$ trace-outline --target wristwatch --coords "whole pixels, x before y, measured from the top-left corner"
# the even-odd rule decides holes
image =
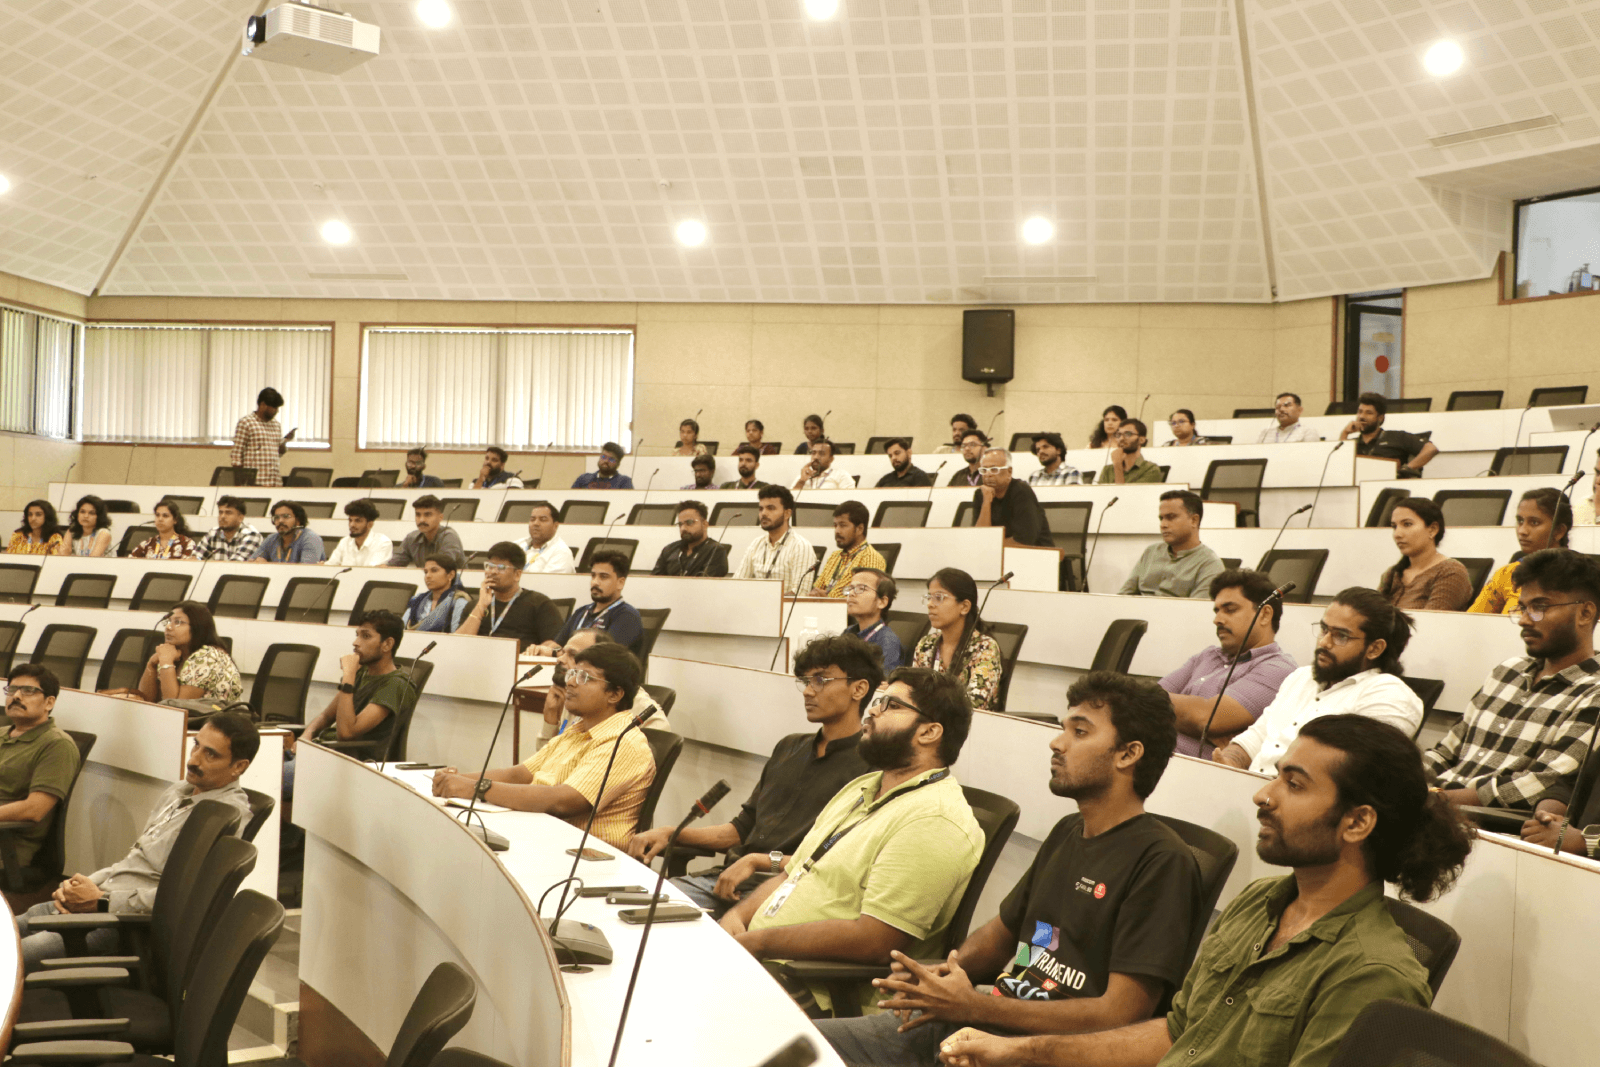
[[[779,850],[775,850],[769,853],[770,873],[775,875],[781,873],[783,868],[783,853]]]
[[[355,688],[353,684],[341,682],[337,687],[337,689],[340,693],[349,694],[354,694]]]
[[[479,779],[475,784],[474,794],[477,799],[482,799],[495,782],[485,777]]]
[[[1600,824],[1590,824],[1582,828],[1582,835],[1587,856],[1592,859],[1600,858]]]

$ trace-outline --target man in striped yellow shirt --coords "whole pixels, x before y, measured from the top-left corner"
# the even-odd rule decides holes
[[[828,558],[810,594],[814,596],[825,596],[842,599],[854,571],[861,568],[870,568],[887,572],[888,568],[883,556],[867,542],[867,532],[870,516],[865,505],[858,501],[850,500],[840,504],[833,512],[834,535],[837,548]]]
[[[450,767],[435,775],[433,789],[435,796],[469,798],[476,792],[480,799],[517,810],[550,813],[582,828],[596,808],[593,835],[621,849],[635,833],[640,810],[656,771],[649,744],[638,730],[623,735],[603,798],[598,795],[610,752],[630,721],[632,705],[643,675],[638,660],[623,645],[599,642],[575,654],[573,667],[566,672],[565,710],[573,719],[564,731],[522,764],[490,771],[478,782]]]

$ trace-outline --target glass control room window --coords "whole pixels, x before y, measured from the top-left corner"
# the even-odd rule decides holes
[[[1600,187],[1519,201],[1516,205],[1515,256],[1515,297],[1519,299],[1600,291]]]

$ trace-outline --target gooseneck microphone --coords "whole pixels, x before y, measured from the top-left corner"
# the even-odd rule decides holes
[[[731,555],[731,545],[727,545],[723,540],[732,522],[743,517],[744,512],[740,511],[731,514],[725,523],[714,544],[713,553],[711,559],[715,559],[715,553],[725,547],[729,549],[730,557]],[[710,565],[710,560],[708,560],[707,567]]]
[[[950,460],[946,459],[941,462],[930,477],[930,481],[929,492],[925,500],[930,502],[934,491],[938,486],[938,476],[947,465]]]
[[[677,837],[690,823],[705,815],[730,792],[730,784],[724,779],[715,783],[691,808],[685,817],[670,834],[663,852],[661,865],[651,897],[621,1010],[608,1067],[615,1067],[624,1030],[663,884]]]
[[[983,617],[983,611],[986,606],[988,597],[998,585],[1008,583],[1014,576],[1014,571],[1007,571],[998,579],[989,585],[979,606],[978,615],[980,619]]]
[[[1084,592],[1090,592],[1090,570],[1106,514],[1118,501],[1121,496],[1115,496],[1102,507],[1095,531],[1094,540],[1090,545],[1089,552],[1084,567]]]
[[[618,514],[607,526],[600,541],[595,548],[596,552],[602,550],[608,542],[610,534],[616,524],[624,518],[624,514]],[[591,555],[591,565],[592,563],[592,553]]]
[[[1331,461],[1332,455],[1340,450],[1346,442],[1340,439],[1330,450],[1325,458],[1314,497],[1310,507],[1313,515],[1308,520],[1308,529],[1315,520],[1314,509],[1320,499],[1320,494],[1323,488],[1328,467]],[[1308,510],[1304,508],[1300,510]]]
[[[648,497],[655,478],[659,472],[660,467],[653,469],[647,483],[643,498],[641,502],[641,506],[648,504]]]
[[[470,803],[458,819],[493,851],[508,851],[510,842],[501,835],[493,833],[489,830],[480,815],[476,815],[478,826],[475,830],[471,823],[480,794],[476,784],[485,778],[500,733],[517,687],[534,676],[545,667],[541,663],[530,668],[514,681],[509,689],[480,773],[473,781],[473,794]]]
[[[997,422],[1000,416],[1004,414],[1004,408],[995,413],[985,431],[984,436],[992,440],[992,433],[995,422]]]
[[[1245,643],[1266,605],[1276,600],[1278,605],[1274,610],[1281,612],[1283,607],[1282,597],[1295,588],[1297,583],[1290,581],[1275,589],[1258,605],[1249,625],[1241,637],[1240,646],[1231,659],[1221,688],[1218,693],[1203,729],[1199,740],[1202,759],[1209,736],[1209,732],[1236,665],[1245,650]]]
[[[630,468],[630,477],[636,477],[637,473],[637,464],[640,458],[641,452],[645,439],[641,438],[633,444],[632,455],[633,461]],[[620,472],[620,462],[619,464],[619,474]]]
[[[406,676],[406,680],[414,694],[414,700],[419,699],[420,695],[414,676],[418,666],[425,657],[434,650],[437,645],[437,641],[430,641],[414,658],[411,667]],[[385,746],[383,757],[379,762],[379,773],[383,772],[391,757],[394,743],[399,732],[398,723],[391,726],[390,734]]]
[[[1533,405],[1531,402],[1520,413],[1515,435],[1511,457],[1516,457],[1520,450],[1520,441],[1522,425],[1526,415]],[[1581,461],[1581,452],[1580,454],[1580,463]]]
[[[325,595],[331,597],[333,590],[336,589],[338,577],[352,570],[351,566],[346,566],[325,582],[322,588],[296,621],[304,622],[309,614],[319,605]],[[305,534],[309,535],[311,531],[307,530]]]
[[[1294,511],[1285,519],[1269,548],[1267,554],[1262,557],[1263,566],[1267,559],[1275,549],[1287,526],[1292,519],[1302,513],[1312,510],[1315,503],[1305,505]]]
[[[771,661],[769,665],[769,671],[775,669],[776,660],[784,647],[787,628],[792,620],[792,616],[799,599],[809,588],[805,583],[805,579],[818,571],[823,561],[819,558],[816,563],[805,572],[794,596],[791,600],[790,607],[780,631]]]
[[[64,512],[65,499],[70,482],[70,475],[77,465],[76,461],[69,466],[63,479],[63,486],[57,508],[58,512]]]
[[[1578,460],[1580,468],[1568,481],[1561,492],[1562,497],[1566,502],[1570,513],[1571,506],[1570,495],[1575,485],[1587,474],[1581,467],[1582,458],[1590,438],[1600,427],[1600,422],[1595,427],[1591,427],[1580,443],[1578,451]],[[1558,506],[1557,516],[1553,516],[1546,546],[1548,548],[1553,545],[1555,518],[1560,515]]]
[[[1145,394],[1141,401],[1137,412],[1135,418],[1142,423],[1142,415],[1146,404],[1151,397],[1152,394]]]

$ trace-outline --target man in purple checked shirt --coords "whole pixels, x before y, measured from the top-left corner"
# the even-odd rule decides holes
[[[1275,697],[1279,687],[1298,664],[1275,641],[1283,610],[1278,602],[1266,606],[1252,627],[1251,618],[1275,588],[1267,575],[1258,571],[1237,569],[1224,572],[1212,581],[1210,589],[1219,644],[1201,650],[1158,682],[1170,695],[1176,713],[1178,733],[1176,753],[1209,759],[1216,739],[1225,739],[1250,727]],[[1203,753],[1199,739],[1227,674],[1228,663],[1240,648],[1244,649],[1213,720]]]

